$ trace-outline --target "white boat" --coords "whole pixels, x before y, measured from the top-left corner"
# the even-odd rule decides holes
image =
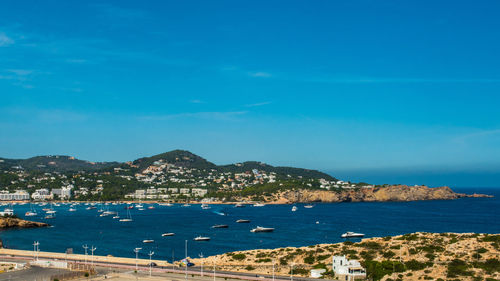
[[[203,209],[211,209],[211,207],[210,206],[206,204],[202,204],[201,207]]]
[[[235,222],[240,223],[250,223],[250,220],[244,219],[239,219]]]
[[[48,214],[54,214],[57,212],[54,210],[49,210],[45,212]]]
[[[37,216],[37,213],[35,209],[34,209],[32,204],[30,202],[30,210],[25,213],[25,216]]]
[[[119,215],[117,215],[115,216],[111,217],[114,219],[120,219]]]
[[[352,232],[347,232],[343,234],[342,233],[341,238],[360,238],[365,236],[365,234]]]
[[[314,205],[305,205],[304,208],[308,208],[309,209],[314,207]]]
[[[121,219],[118,221],[123,222],[129,222],[133,221],[131,217],[130,211],[131,210],[127,208],[127,218]]]
[[[297,207],[295,206],[293,206],[291,210],[293,212],[297,211]]]
[[[174,205],[170,203],[159,203],[158,205],[162,206],[166,206],[170,207]]]
[[[266,205],[262,203],[261,203],[256,203],[252,206],[257,207],[262,207]]]
[[[174,233],[164,233],[163,232],[162,237],[170,236],[174,236],[176,234]]]
[[[252,232],[256,233],[261,232],[273,232],[274,230],[274,228],[264,228],[266,227],[257,226],[257,227],[249,231]]]
[[[186,207],[192,206],[190,204],[186,203],[181,206]]]
[[[241,208],[245,207],[245,205],[241,203],[237,203],[237,205],[236,203],[234,207],[237,208]]]
[[[147,239],[143,240],[143,243],[154,243],[154,240],[150,239]]]
[[[67,211],[72,212],[76,211],[76,209],[75,208],[71,208]]]
[[[197,241],[210,241],[210,237],[207,237],[199,236],[197,237],[196,237],[192,240]]]
[[[155,207],[151,205],[152,206],[148,206],[148,209],[155,209]]]

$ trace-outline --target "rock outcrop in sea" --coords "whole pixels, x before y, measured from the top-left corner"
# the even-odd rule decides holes
[[[28,228],[45,227],[50,225],[45,223],[39,222],[27,221],[22,219],[10,217],[0,217],[0,229],[9,228]]]

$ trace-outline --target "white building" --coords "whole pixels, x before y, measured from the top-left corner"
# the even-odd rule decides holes
[[[52,189],[51,193],[54,198],[55,195],[59,197],[57,198],[64,199],[69,199],[71,196],[71,188],[65,187],[61,187],[63,188],[58,188]]]
[[[33,200],[39,200],[52,199],[53,197],[50,193],[48,189],[42,188],[44,189],[39,189],[35,190],[35,191],[31,196]]]
[[[339,280],[344,280],[348,281],[355,280],[362,280],[366,278],[366,271],[357,260],[349,260],[344,256],[333,256],[332,268],[335,274],[335,278]]]
[[[23,190],[18,190],[13,193],[9,193],[8,191],[1,191],[0,196],[0,200],[29,200],[30,198],[30,194]]]
[[[193,188],[192,191],[192,193],[194,196],[201,197],[205,196],[207,193],[208,192],[207,189],[195,188]]]

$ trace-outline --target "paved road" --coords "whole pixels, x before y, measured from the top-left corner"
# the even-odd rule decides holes
[[[269,275],[264,275],[262,274],[258,275],[249,273],[221,271],[217,270],[216,273],[216,278],[225,278],[258,281],[272,281],[273,277]],[[135,270],[135,266],[130,264],[116,263],[94,262],[94,265],[97,267],[123,271]],[[176,268],[168,267],[153,267],[152,270],[155,274],[168,273],[178,274],[180,275],[185,274],[185,268],[174,267]],[[10,256],[3,256],[2,259],[28,260],[32,260],[32,256],[18,256],[14,257]],[[188,268],[187,273],[189,276],[194,275],[200,275],[200,271],[199,267]],[[293,277],[293,281],[309,281],[316,280],[318,279]],[[290,276],[275,276],[274,280],[290,280]],[[139,271],[147,272],[149,271],[149,267],[139,266]],[[205,270],[204,275],[213,277],[213,271],[208,272]],[[85,262],[69,260],[69,261],[81,264]],[[48,258],[44,258],[44,260],[52,260]]]
[[[49,268],[34,267],[30,267],[30,268],[22,270],[10,272],[0,273],[0,281],[11,281],[9,280],[16,281],[50,281],[50,276],[61,273],[68,272],[70,271],[66,270]]]

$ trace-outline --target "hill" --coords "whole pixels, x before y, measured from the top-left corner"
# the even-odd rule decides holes
[[[52,172],[57,172],[80,171],[80,170],[87,171],[94,171],[109,167],[120,165],[118,162],[91,162],[77,159],[71,156],[59,155],[49,156],[38,156],[26,159],[12,159],[0,158],[0,170],[23,169],[29,171]]]
[[[152,165],[157,161],[163,161],[163,162],[186,168],[205,169],[213,169],[217,168],[217,166],[203,158],[188,151],[184,150],[172,150],[174,151],[167,152],[149,157],[140,158],[134,161],[133,160],[133,164],[138,166],[140,170],[142,170]]]
[[[183,150],[175,150],[147,157],[143,157],[132,161],[132,165],[140,172],[157,163],[166,163],[185,168],[203,170],[214,170],[221,172],[243,173],[255,169],[269,173],[274,172],[282,178],[289,176],[296,177],[301,177],[307,179],[316,179],[323,178],[327,180],[336,180],[333,177],[320,171],[314,170],[290,167],[276,167],[261,162],[251,161],[236,164],[222,165],[217,165],[189,151]],[[83,171],[88,172],[110,170],[117,167],[124,167],[124,163],[116,162],[94,162],[77,159],[71,156],[57,155],[52,156],[38,156],[26,159],[14,159],[0,158],[0,170],[6,171],[19,170],[23,170],[31,172],[68,172]]]

